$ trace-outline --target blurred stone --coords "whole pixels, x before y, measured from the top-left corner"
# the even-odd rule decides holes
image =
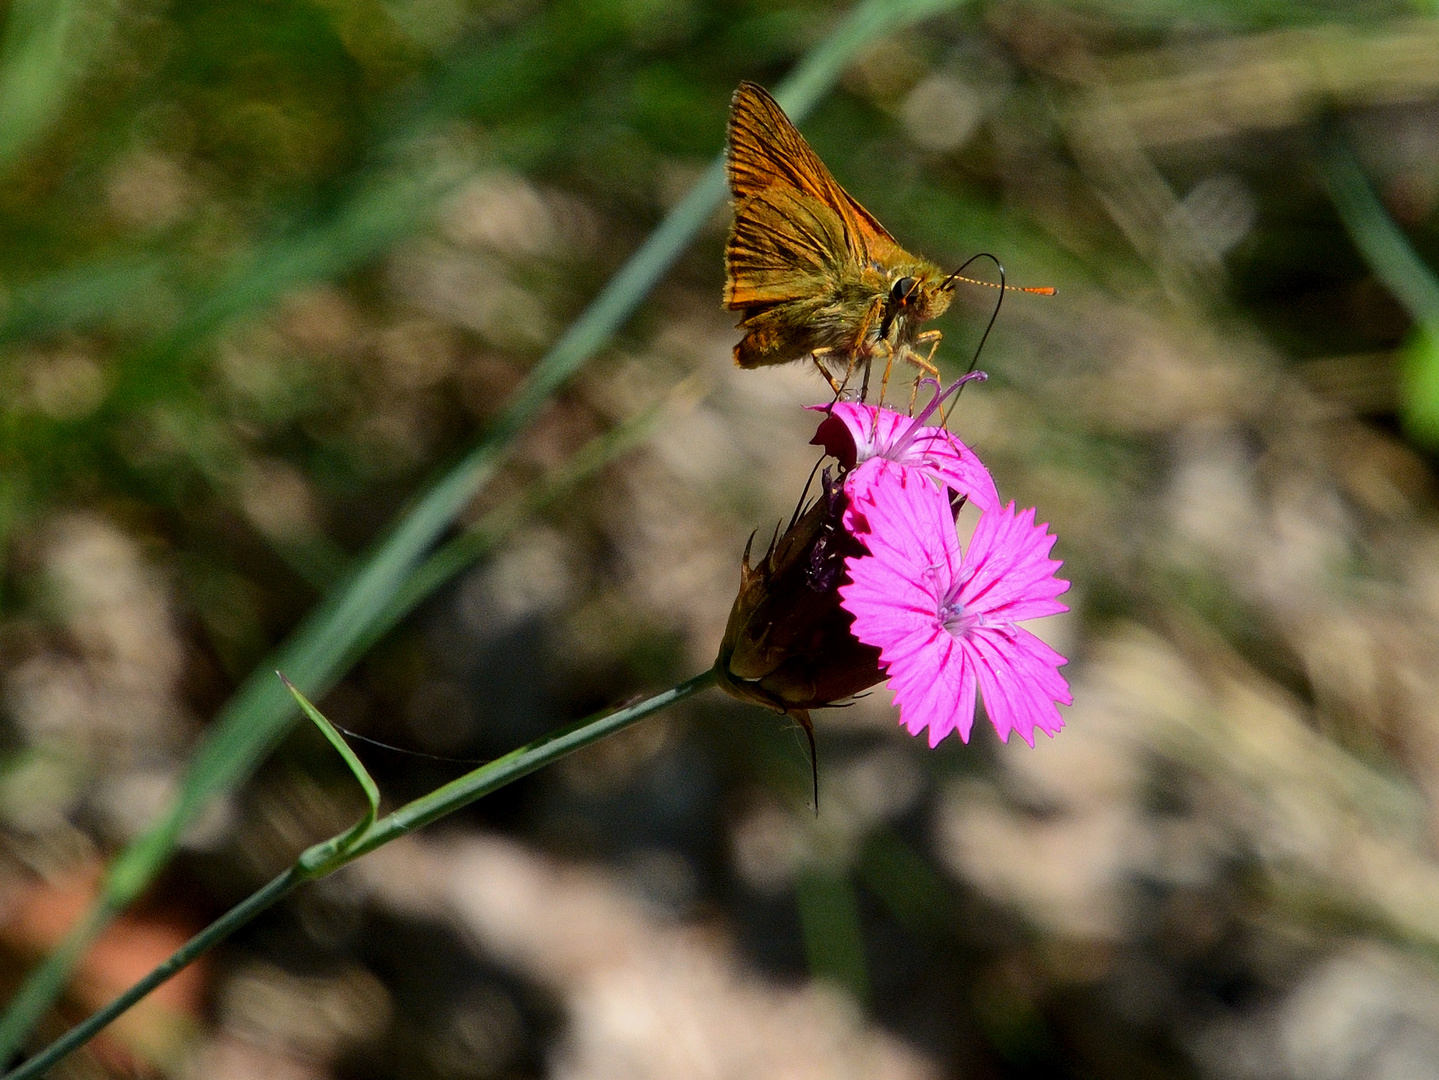
[[[1337,943],[1332,952],[1315,963],[1281,1000],[1249,1017],[1233,1016],[1208,1024],[1193,1040],[1199,1060],[1210,1074],[1243,1080],[1420,1080],[1439,1075],[1439,982],[1432,968],[1393,948],[1360,940]]]
[[[732,861],[742,881],[761,895],[774,897],[792,889],[799,866],[813,858],[810,834],[796,819],[794,813],[764,799],[738,817],[728,829]]]
[[[476,635],[490,637],[503,632],[520,621],[551,613],[564,603],[573,588],[569,544],[563,536],[548,528],[534,528],[519,534],[490,560],[467,577],[462,587],[460,611],[466,627]]]
[[[1254,198],[1243,181],[1234,175],[1221,173],[1202,180],[1187,193],[1178,206],[1182,219],[1182,226],[1188,230],[1189,237],[1213,257],[1219,258],[1241,243],[1249,234],[1256,221],[1257,209]]]
[[[52,523],[39,550],[52,611],[70,646],[42,650],[14,664],[4,676],[4,694],[10,713],[33,744],[63,742],[81,748],[111,768],[136,760],[162,760],[175,751],[187,728],[186,717],[176,698],[184,660],[166,585],[135,541],[101,518],[75,513]]]
[[[144,150],[122,160],[110,176],[107,193],[111,213],[124,224],[141,229],[159,229],[172,225],[189,213],[196,200],[195,184],[177,161],[164,155]]]
[[[668,925],[651,915],[605,873],[545,858],[504,839],[474,836],[440,844],[417,838],[388,846],[356,866],[379,903],[404,911],[424,910],[452,921],[493,955],[562,995],[568,1012],[567,1030],[551,1061],[555,1080],[666,1080],[689,1076],[723,1080],[825,1080],[837,1076],[882,1080],[930,1080],[940,1075],[934,1063],[863,1019],[851,1003],[817,986],[796,989],[773,986],[745,969],[713,929]]]
[[[326,975],[296,974],[265,963],[252,961],[226,976],[218,991],[217,1009],[220,1028],[224,1035],[299,1061],[320,1064],[333,1061],[343,1048],[380,1036],[389,1021],[391,1002],[387,990],[373,975],[357,967]]]
[[[241,482],[240,503],[248,518],[262,534],[273,539],[298,539],[316,536],[320,530],[319,505],[306,476],[287,463],[276,459],[256,458],[249,462]]]
[[[35,408],[46,416],[63,421],[76,421],[90,415],[103,403],[107,390],[107,381],[104,372],[93,358],[79,352],[62,352],[50,357],[35,357],[27,366],[30,396]]]
[[[399,391],[412,391],[430,388],[454,372],[457,361],[456,335],[449,326],[429,320],[408,320],[381,331],[376,335],[376,346],[385,378]]]
[[[905,98],[901,111],[907,133],[916,144],[927,150],[946,152],[959,149],[967,142],[976,129],[983,115],[983,101],[976,91],[956,78],[935,73],[913,88]]]

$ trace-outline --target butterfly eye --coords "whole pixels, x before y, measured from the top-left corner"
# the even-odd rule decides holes
[[[896,304],[902,305],[906,303],[916,284],[915,279],[911,277],[903,277],[895,282],[891,291],[891,301]]]

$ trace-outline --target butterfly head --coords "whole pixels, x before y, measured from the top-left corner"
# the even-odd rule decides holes
[[[886,299],[881,331],[881,337],[888,337],[892,326],[898,322],[901,326],[914,327],[943,313],[948,307],[952,298],[951,287],[935,279],[940,275],[925,268],[918,268],[911,272],[903,272],[892,280]]]

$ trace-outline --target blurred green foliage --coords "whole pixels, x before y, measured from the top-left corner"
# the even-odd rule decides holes
[[[774,86],[843,16],[832,4],[727,0],[198,2],[17,0],[7,8],[0,63],[0,534],[7,556],[0,610],[8,758],[0,793],[12,880],[122,848],[156,810],[107,811],[117,777],[181,771],[200,729],[274,647],[354,580],[354,564],[485,433],[505,428],[504,403],[721,150],[729,95],[742,77]],[[1333,688],[1346,665],[1282,629],[1292,612],[1242,575],[1258,559],[1203,560],[1170,530],[1187,455],[1213,437],[1235,476],[1263,469],[1262,495],[1338,509],[1320,540],[1279,513],[1223,535],[1285,535],[1296,559],[1338,568],[1325,596],[1360,596],[1426,547],[1406,531],[1433,513],[1431,464],[1439,436],[1439,232],[1435,226],[1439,40],[1430,11],[1403,4],[1133,2],[965,4],[867,48],[804,129],[836,174],[908,247],[951,265],[988,250],[1019,284],[1057,284],[1061,308],[1008,299],[981,363],[992,372],[982,447],[1007,492],[1053,519],[1082,610],[1075,669],[1111,628],[1139,621],[1200,654],[1226,650],[1312,711],[1332,756],[1427,790],[1422,738]],[[958,1075],[1200,1075],[1199,1020],[1280,998],[1308,943],[1363,931],[1362,904],[1265,876],[1263,843],[1225,849],[1204,881],[1124,881],[1133,914],[1115,940],[1075,943],[965,877],[935,831],[947,805],[991,782],[1036,832],[1067,809],[1001,772],[989,744],[910,753],[912,802],[867,816],[847,779],[821,824],[786,825],[809,861],[773,888],[734,869],[743,824],[804,801],[807,779],[794,739],[770,718],[715,702],[653,735],[506,792],[480,811],[485,824],[562,853],[627,867],[676,852],[675,909],[724,921],[764,971],[825,977]],[[745,534],[775,513],[765,486],[783,438],[745,433],[762,404],[729,391],[686,434],[715,435],[701,469],[669,475],[648,460],[601,471],[630,418],[698,367],[718,379],[731,343],[718,304],[724,223],[716,216],[591,371],[567,386],[507,457],[484,460],[494,480],[414,590],[402,587],[452,506],[392,569],[401,600],[355,641],[328,640],[327,663],[376,645],[325,709],[386,741],[458,757],[496,755],[587,710],[689,674],[708,645],[676,610],[713,601],[677,553],[737,557]],[[160,900],[209,912],[253,886],[260,853],[317,838],[347,779],[299,734],[232,805],[233,831],[182,856]],[[338,1067],[346,1075],[451,1075],[411,1053],[449,1002],[448,983],[376,938],[331,940],[283,914],[239,949],[321,968],[351,960],[380,972],[403,1009],[381,1053]],[[1165,758],[1150,811],[1167,822],[1237,800],[1229,773],[1146,745],[1143,762]],[[1426,666],[1379,636],[1338,650],[1395,699]],[[144,593],[157,578],[163,633],[125,608],[143,662],[97,616],[108,586]],[[821,766],[840,778],[893,748],[867,729],[821,729]],[[366,758],[388,797],[407,798],[454,775],[443,762]],[[548,1008],[486,972],[522,1009],[527,1042],[493,1076],[540,1072]],[[967,366],[992,299],[969,297],[945,323],[944,363]],[[72,714],[27,688],[73,661],[94,696]],[[487,568],[392,630],[412,599],[479,554],[519,561]],[[1318,446],[1344,446],[1337,494],[1304,469]],[[102,556],[99,586],[75,569],[74,524]],[[8,987],[43,948],[6,938]],[[542,503],[539,526],[511,551],[498,538]],[[1352,629],[1387,624],[1378,601],[1335,626]],[[1196,497],[1201,525],[1230,489],[1216,483]],[[637,584],[636,561],[661,580],[668,606]],[[1178,342],[1214,361],[1186,368]]]

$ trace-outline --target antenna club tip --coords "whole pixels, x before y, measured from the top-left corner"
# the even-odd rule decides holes
[[[1037,295],[1052,296],[1057,294],[1057,289],[1052,286],[1045,286],[1041,287],[1028,287],[1023,290]]]

